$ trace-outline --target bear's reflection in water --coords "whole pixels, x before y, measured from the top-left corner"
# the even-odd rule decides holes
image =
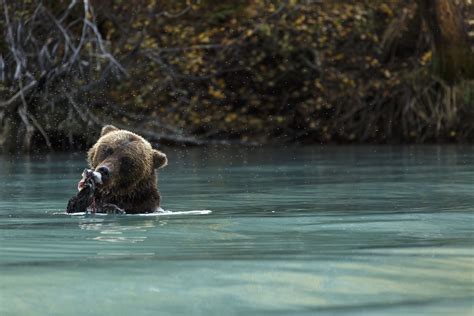
[[[99,241],[115,243],[135,243],[142,242],[146,239],[147,231],[157,226],[162,226],[166,225],[167,221],[163,219],[153,218],[143,218],[135,219],[115,217],[109,217],[103,218],[97,217],[81,218],[79,222],[79,228],[86,231],[97,232],[96,236],[89,238],[91,239]]]

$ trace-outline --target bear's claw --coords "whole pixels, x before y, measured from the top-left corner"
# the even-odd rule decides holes
[[[107,203],[102,205],[101,211],[105,213],[112,214],[126,214],[125,210],[124,210],[120,208],[117,205],[113,204]]]

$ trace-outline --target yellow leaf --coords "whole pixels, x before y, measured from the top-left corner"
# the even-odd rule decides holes
[[[217,99],[224,99],[225,97],[224,93],[222,91],[215,89],[211,86],[210,86],[208,90],[208,93],[212,96]]]
[[[305,20],[305,16],[303,15],[301,16],[295,21],[295,25],[299,25],[303,23]]]
[[[225,120],[226,123],[229,123],[237,119],[238,116],[236,115],[238,114],[232,113],[228,114],[227,114],[224,120]]]
[[[392,10],[386,3],[380,5],[380,10],[389,16],[392,16],[393,15],[393,11]]]
[[[428,63],[432,60],[432,52],[431,50],[427,52],[422,56],[420,61],[422,65],[424,65]]]

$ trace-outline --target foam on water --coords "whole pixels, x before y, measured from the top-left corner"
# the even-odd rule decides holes
[[[120,215],[122,214],[117,214],[97,213],[93,214],[89,212],[79,212],[75,213],[59,212],[55,212],[51,214],[56,215],[80,216],[94,215],[95,216],[107,216],[111,215],[118,216],[116,215],[122,216],[145,217],[171,216],[182,215],[207,215],[212,213],[212,210],[206,210],[208,209],[201,210],[179,211],[174,212],[169,210],[165,210],[161,208],[157,208],[159,209],[154,212],[150,213],[138,214],[128,214]]]
[[[142,216],[146,217],[155,216],[160,216],[179,215],[205,215],[210,214],[213,212],[210,210],[200,210],[180,211],[176,211],[176,212],[165,210],[167,211],[142,214],[129,214],[126,216]]]

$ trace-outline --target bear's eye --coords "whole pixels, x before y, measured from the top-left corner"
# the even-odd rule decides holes
[[[135,165],[133,159],[132,159],[128,157],[122,157],[120,160],[121,164],[121,168],[124,170],[129,170],[135,167],[133,166]]]
[[[102,154],[105,157],[107,157],[113,154],[113,149],[109,147],[107,147],[103,149]]]

